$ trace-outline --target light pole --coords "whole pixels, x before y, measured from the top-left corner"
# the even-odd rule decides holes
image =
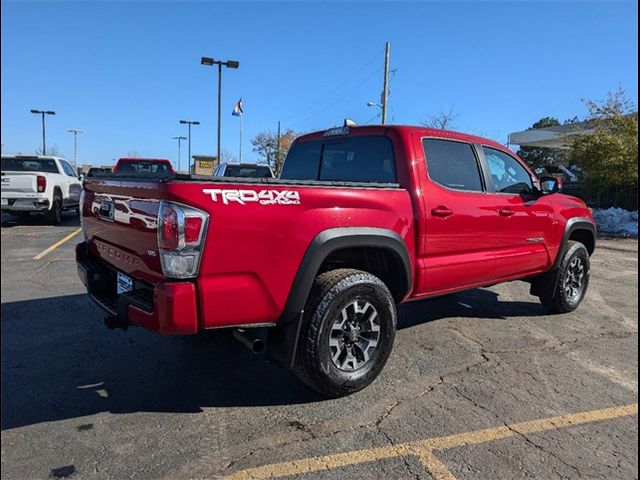
[[[382,113],[383,111],[384,113],[384,109],[383,105],[372,101],[367,102],[367,104],[368,107],[376,107],[380,109]],[[385,121],[381,122],[384,123],[384,122]]]
[[[71,128],[73,129],[67,129],[68,132],[73,133],[74,137],[74,168],[78,169],[77,168],[77,155],[78,151],[77,138],[78,134],[84,133],[84,130]]]
[[[45,111],[33,109],[31,109],[31,113],[36,114],[38,114],[42,116],[42,131],[43,151],[42,155],[46,155],[46,142],[45,115],[53,115],[57,114],[53,111]]]
[[[201,123],[198,121],[197,121],[180,120],[180,124],[187,124],[188,126],[188,157],[189,171],[190,173],[191,159],[191,126],[194,125],[198,125]]]
[[[180,167],[181,149],[181,140],[185,140],[187,138],[183,136],[175,136],[171,138],[178,141],[178,173],[180,173]]]
[[[240,66],[238,61],[229,60],[225,62],[215,60],[209,57],[201,57],[201,65],[209,66],[218,65],[218,108],[217,115],[218,119],[217,132],[217,156],[218,162],[220,161],[221,147],[221,95],[222,67],[223,65],[229,68],[236,69]]]

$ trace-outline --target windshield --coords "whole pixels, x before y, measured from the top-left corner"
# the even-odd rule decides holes
[[[26,158],[20,158],[11,157],[7,158],[2,158],[1,163],[1,170],[4,171],[29,172],[59,173],[58,169],[54,160],[52,159]]]
[[[223,176],[228,177],[239,177],[268,178],[272,177],[269,167],[265,166],[254,166],[232,165],[228,165]]]
[[[127,161],[125,162],[121,162],[118,166],[118,173],[136,173],[159,174],[171,173],[169,164],[165,163],[146,161]]]

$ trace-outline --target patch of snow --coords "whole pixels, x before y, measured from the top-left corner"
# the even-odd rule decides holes
[[[630,211],[620,208],[613,207],[606,209],[594,209],[593,214],[599,232],[608,234],[638,237],[638,211]]]

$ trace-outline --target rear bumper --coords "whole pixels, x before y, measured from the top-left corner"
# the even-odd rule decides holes
[[[134,291],[121,294],[116,294],[115,269],[95,257],[90,256],[86,241],[76,245],[77,274],[86,287],[90,296],[106,313],[105,320],[109,326],[123,326],[136,325],[160,333],[170,335],[183,335],[194,334],[198,332],[197,298],[195,284],[188,282],[166,282],[150,285],[134,279]]]
[[[45,197],[14,198],[5,197],[2,198],[2,203],[1,207],[2,211],[27,212],[41,212],[49,210],[50,206],[49,200]]]

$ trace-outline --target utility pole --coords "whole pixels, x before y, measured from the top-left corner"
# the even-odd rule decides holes
[[[171,138],[178,141],[178,169],[178,173],[180,173],[181,150],[181,142],[182,140],[186,140],[187,138],[183,136],[175,136]],[[189,174],[190,172],[190,166],[189,168]]]
[[[191,126],[194,125],[198,125],[201,123],[198,121],[180,120],[180,124],[187,124],[188,126],[188,157],[189,171],[190,173],[191,161]]]
[[[78,148],[77,137],[79,133],[84,133],[84,130],[82,130],[73,128],[67,130],[68,132],[73,133],[74,137],[74,168],[78,169],[77,168],[78,164],[77,165],[78,157]]]
[[[237,69],[239,66],[239,61],[229,60],[225,62],[221,61],[217,61],[210,57],[201,57],[201,65],[209,66],[218,65],[218,96],[217,117],[218,121],[217,130],[217,156],[218,162],[220,162],[221,150],[221,112],[222,90],[222,65],[228,68]]]
[[[383,89],[381,102],[382,106],[382,124],[386,124],[387,116],[388,87],[389,66],[390,46],[390,42],[386,42],[385,53],[384,76],[383,85]]]
[[[276,162],[276,166],[275,164],[276,173],[279,169],[280,161],[280,147],[281,129],[280,131],[281,126],[280,121],[278,121],[277,132],[277,145]]]
[[[53,111],[45,111],[32,109],[30,113],[37,114],[38,114],[42,116],[42,133],[43,151],[42,155],[46,155],[46,143],[45,122],[45,115],[53,115],[57,114]]]

